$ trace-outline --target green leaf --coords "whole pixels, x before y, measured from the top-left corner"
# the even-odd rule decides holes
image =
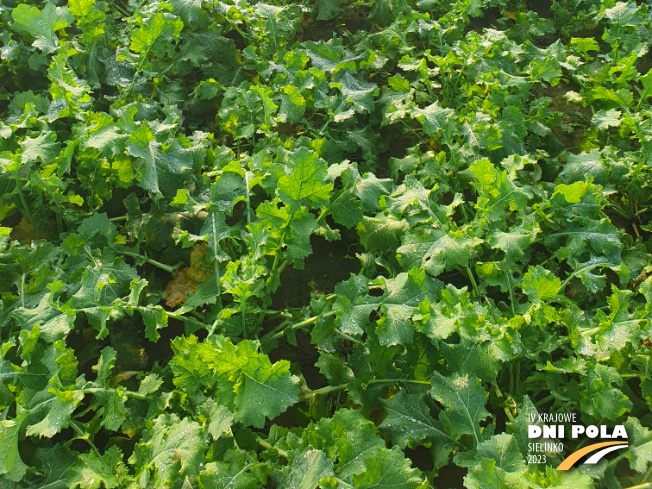
[[[312,247],[310,243],[310,236],[320,227],[314,216],[304,207],[295,212],[292,216],[289,225],[289,229],[285,236],[285,243],[287,247],[287,255],[294,266],[298,269],[303,269],[303,260],[312,254]]]
[[[407,214],[412,215],[419,212],[431,212],[429,197],[432,192],[428,190],[412,175],[407,175],[403,184],[394,189],[390,197],[392,201],[390,209],[403,215]],[[433,215],[433,220],[438,221],[437,217]]]
[[[322,21],[330,20],[333,18],[342,10],[341,7],[342,0],[316,0],[315,4],[318,11],[317,20]]]
[[[178,14],[186,26],[191,27],[198,20],[199,20],[203,13],[201,0],[170,0],[174,8],[174,12]]]
[[[95,10],[96,4],[96,0],[69,0],[68,6],[70,13],[74,16],[78,23],[82,24],[86,22],[88,18],[92,16],[92,14]]]
[[[108,333],[107,322],[116,305],[119,305],[122,298],[130,289],[130,284],[137,276],[136,270],[125,263],[121,257],[115,257],[110,254],[96,261],[92,256],[84,257],[88,268],[79,271],[76,279],[78,283],[73,287],[74,293],[64,305],[68,310],[85,313],[88,322],[98,330],[98,337],[105,337]]]
[[[55,33],[58,29],[63,29],[71,25],[73,19],[69,12],[67,7],[57,7],[52,3],[46,3],[44,9],[40,10],[36,7],[28,5],[24,3],[20,3],[12,10],[12,17],[15,21],[14,28],[16,31],[27,34],[35,39],[32,45],[38,48],[46,54],[54,52],[58,47],[58,39]]]
[[[455,374],[450,377],[445,377],[436,371],[432,376],[430,393],[432,397],[443,405],[445,409],[439,417],[449,435],[456,441],[463,435],[468,434],[473,436],[476,445],[484,440],[480,423],[491,414],[484,407],[488,397],[478,378],[469,375],[461,376]]]
[[[111,243],[117,231],[117,227],[109,219],[107,213],[95,213],[88,217],[82,220],[77,231],[79,235],[88,241],[95,236],[99,235],[103,237],[102,244]]]
[[[346,70],[343,75],[337,77],[338,81],[331,83],[331,87],[339,89],[342,95],[342,99],[334,115],[335,121],[339,121],[350,118],[352,112],[358,113],[367,112],[372,112],[374,109],[374,96],[378,94],[378,87],[374,84],[355,77],[351,71]]]
[[[536,304],[539,304],[556,298],[562,287],[561,280],[550,272],[539,265],[535,267],[530,267],[528,271],[523,277],[523,291],[527,294],[529,299]]]
[[[414,329],[411,319],[412,315],[418,312],[419,303],[429,294],[434,295],[438,290],[438,285],[426,279],[425,274],[411,273],[401,273],[394,279],[387,280],[383,278],[378,279],[372,283],[381,286],[384,292],[379,301],[380,305],[380,317],[377,321],[375,331],[382,346],[389,346],[408,343],[412,341]]]
[[[471,184],[477,190],[480,197],[475,207],[486,213],[487,217],[493,221],[500,221],[508,218],[505,211],[506,206],[511,211],[522,211],[526,208],[528,201],[532,196],[532,191],[525,186],[521,186],[515,182],[514,172],[498,171],[490,161],[482,159],[471,165],[469,169],[478,181]]]
[[[614,109],[609,109],[607,110],[603,110],[596,112],[593,118],[592,123],[600,129],[602,130],[606,130],[610,127],[619,127],[623,121],[621,119],[622,112],[618,110]]]
[[[139,309],[145,324],[145,337],[151,342],[156,343],[160,337],[158,330],[168,326],[168,313],[160,306],[154,306],[141,309]]]
[[[195,30],[184,33],[184,41],[181,46],[181,53],[182,59],[187,61],[196,67],[200,67],[206,75],[212,77],[214,81],[207,80],[206,88],[201,93],[203,98],[212,98],[217,91],[218,83],[226,87],[237,86],[244,80],[240,59],[234,41],[222,36],[216,31],[208,31]]]
[[[313,428],[305,431],[303,437],[311,447],[325,451],[331,460],[337,460],[334,471],[341,477],[346,478],[363,473],[366,469],[366,461],[377,456],[377,450],[384,447],[384,442],[377,434],[377,428],[369,421],[362,417],[358,410],[340,409],[330,418],[321,419]]]
[[[452,270],[459,266],[467,266],[474,255],[477,247],[484,241],[474,236],[468,236],[460,232],[449,232],[439,229],[435,229],[431,226],[415,226],[406,233],[402,246],[397,249],[397,254],[400,262],[407,268],[417,267],[424,270],[434,277],[446,270]]]
[[[361,207],[364,212],[377,212],[380,208],[381,198],[390,194],[393,187],[393,183],[390,179],[384,178],[380,179],[373,173],[366,173],[363,178],[355,183],[355,194],[360,198]]]
[[[33,455],[36,462],[34,466],[43,477],[39,482],[39,486],[44,488],[59,489],[70,487],[69,480],[73,477],[72,472],[72,467],[77,460],[77,453],[61,443],[50,447],[44,448],[40,447],[36,449]]]
[[[629,447],[626,456],[628,458],[631,468],[639,473],[643,473],[648,470],[652,461],[652,431],[642,426],[639,420],[634,417],[629,417],[625,423],[625,427],[628,434],[629,442]]]
[[[289,470],[285,471],[282,483],[282,487],[301,489],[313,489],[318,486],[319,481],[325,477],[330,477],[334,475],[333,470],[333,463],[329,460],[324,452],[320,450],[306,450],[301,454],[293,458],[289,466]]]
[[[451,370],[463,375],[470,374],[477,377],[486,382],[494,382],[500,370],[500,364],[492,357],[488,351],[491,345],[490,343],[479,344],[480,339],[472,338],[464,338],[460,343],[448,346],[443,352]],[[459,332],[463,336],[467,336],[470,329],[470,325]],[[517,341],[514,335],[510,335],[509,340],[513,341]],[[493,346],[497,346],[498,341],[494,339]]]
[[[636,17],[639,7],[626,2],[617,2],[613,7],[604,10],[604,16],[608,18],[613,24],[628,25],[636,25],[633,21]]]
[[[239,450],[228,450],[223,457],[224,461],[212,462],[207,464],[204,470],[200,473],[199,480],[201,489],[246,489],[264,486],[268,478],[268,471],[267,464],[256,462],[256,459],[249,453]]]
[[[380,213],[373,217],[369,217],[365,216],[363,221],[359,223],[356,227],[361,242],[368,251],[375,252],[381,250],[387,250],[396,249],[400,242],[400,236],[408,227],[408,222],[404,219],[400,219],[392,214]]]
[[[102,425],[109,430],[114,431],[118,430],[126,419],[126,415],[125,404],[127,397],[122,389],[105,389],[107,390],[97,393],[95,396],[98,402],[102,407]]]
[[[101,385],[106,386],[108,377],[111,375],[111,372],[114,367],[117,356],[117,351],[111,347],[108,346],[101,350],[100,358],[97,365],[93,366],[93,370],[97,372],[97,382]]]
[[[627,89],[612,90],[600,85],[593,88],[589,95],[591,101],[600,100],[605,100],[613,102],[625,109],[632,105],[633,97],[632,92]]]
[[[544,474],[538,470],[531,473],[529,472],[525,474],[524,481],[519,481],[527,487],[533,487],[537,489],[542,488],[567,489],[574,489],[583,488],[592,489],[595,487],[594,482],[590,476],[583,473],[579,470],[557,471],[553,466],[546,466]]]
[[[68,426],[72,413],[84,397],[83,393],[75,388],[78,362],[73,350],[65,347],[63,340],[59,340],[46,348],[40,363],[48,370],[48,383],[37,387],[38,391],[23,401],[22,408],[29,413],[28,421],[29,425],[25,433],[29,436],[35,435],[50,438]]]
[[[71,487],[86,489],[97,489],[104,488],[111,489],[120,487],[124,487],[127,470],[124,464],[122,455],[117,446],[112,446],[102,454],[92,452],[80,454],[77,461],[71,469],[73,475],[67,478],[66,481]]]
[[[525,255],[524,250],[526,250],[535,242],[540,230],[538,226],[530,228],[525,225],[512,228],[507,232],[498,231],[491,233],[490,245],[495,249],[499,249],[505,252],[505,260],[510,263],[521,260]]]
[[[319,369],[321,374],[325,376],[331,385],[340,385],[350,383],[354,380],[354,375],[352,371],[342,360],[339,356],[322,351],[320,350],[319,359],[315,364]]]
[[[207,430],[210,433],[214,440],[218,440],[222,435],[229,432],[233,423],[233,413],[231,412],[225,407],[210,399],[205,405],[209,410],[209,422]]]
[[[605,365],[597,364],[594,368],[590,369],[587,374],[582,380],[584,388],[581,392],[581,410],[593,416],[603,419],[615,420],[631,410],[633,405],[629,399],[621,390],[615,387],[623,385],[623,380],[617,372],[615,368]]]
[[[259,427],[263,426],[265,418],[273,419],[298,401],[299,387],[297,377],[290,375],[290,363],[283,360],[272,364],[266,355],[256,353],[253,344],[249,342],[241,342],[236,349],[232,350],[230,358],[225,355],[220,357],[216,365],[217,376],[223,376],[228,373],[230,380],[236,380],[240,383],[234,388],[236,395],[234,420],[245,424]],[[236,365],[241,364],[243,359],[247,362],[240,367],[241,371],[236,374],[233,370]]]
[[[530,75],[532,80],[536,82],[546,81],[553,87],[557,85],[562,76],[562,67],[559,61],[564,59],[565,49],[559,40],[544,49],[540,49],[533,46],[529,46],[532,52],[535,53],[526,70]]]
[[[374,1],[374,5],[369,14],[370,17],[382,25],[389,25],[393,21],[396,14],[395,10],[398,10],[398,4],[396,4],[390,0],[379,0],[375,2]]]
[[[491,189],[492,189],[497,179],[497,172],[493,164],[485,158],[483,158],[472,164],[469,168],[479,183],[474,184],[479,193],[485,193]]]
[[[341,282],[335,286],[335,290],[336,298],[334,307],[339,309],[336,319],[336,323],[343,332],[354,335],[362,335],[364,331],[370,323],[369,315],[378,307],[379,299],[368,296],[369,287],[368,280],[365,276],[358,275],[356,276],[351,276],[347,281]]]
[[[287,85],[283,87],[282,86],[280,95],[282,100],[278,117],[280,122],[298,123],[306,110],[306,100],[301,93],[301,90],[293,85]]]
[[[652,95],[652,68],[644,75],[639,77],[639,82],[643,85],[643,90],[637,89],[640,94],[641,100],[645,100]]]
[[[130,50],[142,55],[147,55],[152,48],[157,43],[168,43],[178,38],[184,25],[182,20],[170,14],[158,13],[147,19],[146,23],[133,32],[131,36]]]
[[[507,423],[506,431],[513,436],[513,438],[518,444],[521,453],[528,453],[528,444],[533,440],[529,438],[528,429],[529,425],[535,425],[542,426],[543,424],[539,419],[539,412],[534,404],[528,395],[524,395],[522,402],[518,406],[518,414],[512,421]],[[551,464],[558,464],[562,462],[563,454],[547,453],[546,456]],[[545,440],[551,443],[559,443],[558,439],[554,438]]]
[[[377,456],[368,458],[365,467],[365,471],[360,474],[355,474],[352,479],[355,487],[361,489],[426,489],[428,483],[421,480],[419,470],[410,467],[410,461],[406,459],[399,447],[394,447],[390,450],[379,450]]]
[[[542,80],[548,82],[553,87],[557,85],[562,76],[562,72],[561,67],[558,61],[551,57],[535,58],[530,64],[529,71],[533,81],[540,81]]]
[[[69,313],[65,313],[54,307],[50,302],[51,297],[50,294],[46,294],[41,299],[37,306],[32,309],[28,309],[21,307],[16,308],[12,313],[12,317],[18,321],[24,329],[23,331],[28,331],[32,330],[38,325],[39,332],[43,337],[49,341],[54,341],[63,338],[71,329],[74,323],[75,316]]]
[[[138,485],[142,487],[172,487],[178,481],[186,477],[194,478],[199,474],[200,466],[204,459],[204,455],[208,447],[204,439],[201,427],[198,423],[187,419],[180,419],[174,414],[162,414],[152,421],[150,425],[146,430],[141,440],[135,447],[129,461],[136,471],[136,480]]]
[[[404,391],[401,391],[388,400],[382,400],[383,407],[386,415],[379,427],[391,435],[393,443],[403,448],[407,446],[414,447],[426,441],[433,441],[441,451],[445,452],[446,458],[455,446],[455,442],[444,430],[442,423],[434,419],[425,401],[423,394],[409,394]]]
[[[503,433],[498,435],[495,435],[479,444],[474,452],[461,452],[454,457],[455,463],[463,467],[472,467],[476,464],[478,460],[487,459],[495,461],[495,467],[499,467],[506,472],[520,472],[527,469],[517,442],[513,435]]]
[[[27,137],[20,143],[23,149],[21,157],[21,162],[26,164],[34,162],[39,159],[45,164],[49,164],[52,160],[59,152],[61,145],[56,142],[56,133],[49,131],[45,131],[35,138]],[[19,4],[22,6],[25,4]]]
[[[122,152],[124,148],[124,142],[127,138],[127,135],[123,133],[119,127],[115,125],[112,118],[108,117],[103,120],[96,120],[94,125],[88,129],[85,141],[82,143],[83,147],[99,149],[105,154],[114,154]]]
[[[495,460],[483,458],[473,467],[472,467],[464,478],[464,487],[471,489],[507,489],[511,487],[504,471],[496,466]]]
[[[155,374],[149,374],[141,381],[139,386],[138,393],[144,395],[150,394],[157,391],[161,386],[163,384],[163,380],[159,376]]]
[[[188,148],[182,147],[177,139],[168,142],[164,145],[157,141],[148,124],[144,123],[142,127],[132,133],[129,140],[128,150],[130,154],[141,159],[142,165],[142,177],[138,183],[142,188],[156,194],[161,194],[167,198],[172,199],[176,192],[184,184],[184,177],[190,174],[194,164],[194,153],[197,148]]]
[[[430,303],[420,305],[420,309],[424,316],[421,329],[424,334],[435,340],[448,338],[454,332],[460,332],[464,336],[468,336],[468,331],[476,331],[482,322],[477,309],[470,299],[470,294],[466,288],[458,289],[449,283],[441,293],[440,300]]]
[[[38,423],[34,423],[31,419],[32,423],[27,429],[26,434],[30,436],[36,435],[48,438],[52,437],[68,426],[71,415],[77,406],[83,398],[83,394],[79,391],[71,390],[58,391],[51,389],[55,392],[42,391],[36,394],[30,401],[29,406],[31,418],[42,418]]]
[[[179,338],[172,342],[172,347],[175,352],[174,356],[170,362],[171,369],[174,375],[174,383],[192,396],[203,390],[206,387],[212,384],[213,378],[213,374],[212,370],[206,367],[204,358],[208,359],[214,355],[215,351],[214,347],[208,342],[198,343],[196,337],[192,336],[188,338]]]
[[[172,342],[175,355],[170,363],[175,376],[174,383],[192,395],[207,387],[216,387],[225,395],[220,401],[234,412],[234,420],[249,426],[262,427],[266,418],[273,419],[299,400],[299,379],[289,373],[290,363],[284,360],[272,364],[267,356],[257,352],[252,341],[242,341],[236,346],[223,337],[212,337],[210,342],[198,343],[194,335],[187,338],[178,338]]]
[[[0,475],[5,475],[9,480],[16,481],[20,481],[26,473],[28,467],[23,463],[18,450],[18,443],[20,436],[21,424],[21,420],[11,420],[5,419],[0,421]]]
[[[599,45],[595,39],[591,38],[571,38],[570,43],[571,45],[576,47],[580,52],[584,53],[588,53],[588,51],[594,51],[599,52]]]
[[[355,197],[352,191],[347,189],[339,196],[334,199],[331,205],[331,212],[336,223],[348,228],[352,228],[362,221],[364,216],[360,203]]]
[[[325,204],[329,201],[330,193],[333,187],[331,183],[326,183],[327,171],[327,164],[314,152],[303,146],[289,157],[291,175],[283,175],[278,181],[278,193],[281,200],[295,209],[303,205],[312,208]]]
[[[438,101],[437,101],[424,109],[414,108],[413,113],[416,117],[418,121],[422,123],[424,132],[429,136],[436,137],[441,130],[445,128],[447,124],[449,124],[454,114],[454,110],[450,108],[444,108],[440,106]]]

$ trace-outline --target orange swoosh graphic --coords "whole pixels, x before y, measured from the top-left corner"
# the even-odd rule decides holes
[[[589,453],[604,447],[620,444],[624,444],[624,441],[614,441],[612,442],[604,442],[590,445],[583,448],[573,453],[563,460],[561,464],[557,468],[557,470],[567,470],[571,468],[575,462],[577,462],[580,458]]]

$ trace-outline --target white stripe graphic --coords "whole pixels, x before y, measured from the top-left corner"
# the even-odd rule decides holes
[[[613,451],[622,448],[629,446],[625,444],[623,445],[616,445],[607,447],[601,450],[594,454],[588,459],[583,464],[595,464],[603,458],[604,456]]]

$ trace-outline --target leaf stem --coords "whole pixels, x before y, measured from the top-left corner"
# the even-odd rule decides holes
[[[287,459],[290,459],[289,454],[285,451],[279,448],[272,445],[267,441],[257,436],[256,439],[257,443],[263,447],[267,449],[270,449],[275,451],[281,456]]]
[[[514,378],[514,374],[513,365],[511,362],[509,365],[509,373],[510,385],[509,383],[510,389],[510,394],[514,394],[515,387]]]
[[[347,389],[353,382],[342,384],[334,386],[328,386],[314,390],[310,390],[306,392],[301,396],[301,400],[308,400],[314,395],[328,394],[328,393],[341,390]]]
[[[555,399],[555,396],[551,394],[538,401],[535,405],[537,407],[538,407],[550,401]]]
[[[87,388],[80,390],[84,394],[90,394],[108,392],[112,390],[117,390],[115,389],[108,389],[99,387],[101,388]],[[125,396],[137,399],[143,400],[147,399],[147,396],[134,391],[123,391]]]
[[[365,345],[361,340],[357,339],[346,333],[345,333],[338,329],[336,329],[336,334],[337,334],[342,337],[355,344],[362,345],[360,346],[365,346]]]
[[[465,267],[469,280],[471,281],[472,287],[476,297],[479,298],[480,296],[479,289],[473,274],[470,268],[467,264]]]
[[[246,320],[246,297],[242,300],[241,307],[241,324],[243,337],[244,339],[248,339],[247,327]]]
[[[647,482],[650,478],[652,475],[652,466],[650,466],[650,467],[641,480],[644,482]]]
[[[136,258],[138,258],[169,273],[173,273],[178,267],[181,263],[176,264],[172,266],[168,265],[147,257],[141,254],[119,249],[111,246],[114,251],[122,255],[130,256]]]
[[[329,203],[329,205],[323,208],[319,216],[317,217],[316,221],[319,225],[329,214],[332,214],[332,206],[344,195],[352,191],[352,189],[346,189],[338,195],[334,200]]]
[[[620,455],[611,460],[607,465],[607,467],[613,467],[617,465],[626,455],[628,453],[624,453]],[[635,487],[641,487],[639,486],[632,486]],[[646,487],[645,485],[642,487]]]
[[[20,288],[20,294],[22,307],[25,308],[25,291],[24,293],[25,285],[25,281],[26,275],[24,271],[21,275]]]
[[[563,281],[561,285],[561,289],[563,290],[568,283],[574,278],[585,271],[595,268],[599,266],[609,266],[610,264],[606,262],[598,262],[600,263],[595,263],[574,272]],[[557,233],[558,235],[561,233]]]
[[[511,281],[512,281],[511,270],[506,272],[507,279],[508,281],[510,300],[510,305],[513,317],[516,316],[515,307],[515,298],[513,289]]]
[[[373,379],[367,382],[368,384],[385,383],[403,383],[414,384],[429,385],[432,383],[428,380],[404,379]]]
[[[268,341],[272,341],[281,337],[284,335],[285,331],[291,330],[295,330],[300,328],[314,323],[321,317],[329,317],[335,314],[335,311],[330,311],[330,312],[323,314],[319,316],[314,316],[292,325],[287,325],[287,322],[283,322],[260,339],[261,343],[264,343]]]
[[[124,102],[129,97],[132,91],[135,84],[137,78],[148,56],[151,49],[151,45],[141,58],[133,78],[124,96]]]
[[[503,394],[497,383],[498,382],[493,381],[492,384],[496,392],[497,396],[507,401],[507,399]],[[512,423],[516,422],[512,413],[507,406],[503,406],[503,409],[507,417],[510,421]],[[510,375],[511,373],[511,364],[510,366]]]
[[[334,386],[328,386],[318,389],[308,391],[302,396],[301,400],[308,400],[314,395],[327,394],[331,392],[347,389],[351,385],[355,383],[355,381],[350,382]],[[404,383],[413,384],[430,385],[430,381],[405,379],[373,379],[366,382],[366,384],[391,383]]]
[[[248,173],[245,169],[244,182],[245,180],[246,190],[246,203],[247,211],[246,215],[247,221],[247,225],[251,225],[251,205],[250,196],[249,175]],[[238,139],[238,143],[239,145],[239,141]]]
[[[23,213],[27,218],[28,222],[33,225],[33,219],[30,211],[25,199],[24,195],[22,191],[22,185],[19,174],[19,170],[18,169],[14,172],[14,176],[16,181],[16,186],[19,197],[23,207]]]
[[[88,432],[79,427],[77,421],[71,420],[69,424],[78,435],[79,439],[84,439],[99,458],[101,455],[99,451],[92,441]]]
[[[214,212],[211,216],[212,232],[212,244],[214,259],[214,273],[216,282],[217,294],[217,304],[220,310],[223,308],[222,298],[221,283],[221,278],[218,259],[217,260],[219,243],[217,239],[217,226],[215,220],[215,215]]]

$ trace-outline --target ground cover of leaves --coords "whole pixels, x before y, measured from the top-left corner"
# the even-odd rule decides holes
[[[119,0],[3,1],[0,13],[0,488],[398,488],[644,488],[652,485],[652,343],[650,337],[652,270],[652,70],[652,8],[644,1],[585,0],[533,1],[466,0],[290,1]],[[564,453],[547,453],[545,464],[529,460],[527,430],[530,415],[575,412],[583,424],[626,425],[629,447],[598,463],[563,472],[554,467],[588,440],[564,440]]]

